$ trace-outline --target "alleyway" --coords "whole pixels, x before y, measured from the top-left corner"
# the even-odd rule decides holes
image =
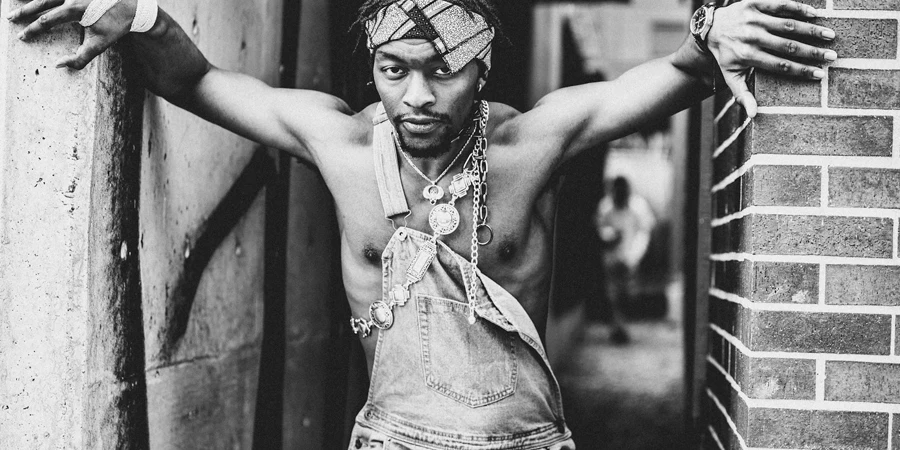
[[[615,345],[610,341],[608,327],[598,324],[588,324],[570,361],[559,373],[559,381],[563,390],[567,421],[573,432],[579,450],[678,450],[687,448],[683,430],[683,378],[682,331],[680,325],[662,321],[648,321],[628,324],[632,343],[625,345]]]

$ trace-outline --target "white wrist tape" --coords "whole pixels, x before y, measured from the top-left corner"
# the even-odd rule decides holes
[[[132,22],[130,30],[132,32],[141,33],[150,30],[156,22],[158,14],[158,4],[157,0],[137,0],[135,16]],[[87,7],[83,16],[79,22],[81,26],[88,27],[94,25],[110,9],[117,4],[119,0],[92,0]]]
[[[88,27],[94,24],[111,8],[120,0],[92,0],[87,7],[83,16],[79,23],[82,27]]]
[[[150,30],[154,25],[157,19],[158,13],[158,0],[138,0],[134,19],[131,28],[130,32],[142,33]]]

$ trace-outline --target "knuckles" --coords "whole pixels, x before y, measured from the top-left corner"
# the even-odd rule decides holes
[[[799,45],[794,41],[788,41],[785,45],[785,50],[784,48],[785,53],[793,55],[797,53],[799,49]]]

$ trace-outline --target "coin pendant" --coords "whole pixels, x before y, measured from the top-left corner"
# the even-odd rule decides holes
[[[457,230],[460,222],[460,216],[456,208],[448,204],[442,204],[434,207],[429,215],[429,223],[434,232],[440,235],[448,235]]]
[[[424,198],[428,200],[431,204],[435,204],[444,197],[444,192],[443,188],[437,185],[432,184],[424,188],[423,193]]]
[[[384,330],[388,329],[393,325],[394,317],[392,310],[385,302],[379,301],[374,303],[370,307],[370,318],[373,324],[378,328]]]

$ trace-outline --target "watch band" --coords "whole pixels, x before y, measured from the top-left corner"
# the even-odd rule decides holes
[[[697,9],[691,19],[690,29],[691,33],[701,50],[706,53],[710,52],[707,39],[714,21],[715,10],[718,7],[716,2],[710,2]]]

